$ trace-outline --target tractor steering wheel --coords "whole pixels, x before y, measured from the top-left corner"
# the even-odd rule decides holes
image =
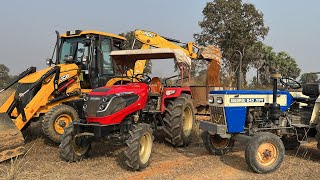
[[[282,85],[286,87],[287,90],[289,88],[294,89],[298,89],[302,87],[300,83],[294,79],[292,78],[286,77],[282,77],[281,79],[280,77],[280,82]]]
[[[146,74],[136,74],[132,77],[138,80],[140,82],[146,83],[150,83],[152,79],[151,78],[151,77]]]

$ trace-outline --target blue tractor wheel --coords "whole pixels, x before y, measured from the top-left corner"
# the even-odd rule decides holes
[[[263,174],[272,172],[278,169],[280,166],[284,158],[285,154],[285,148],[280,138],[274,134],[267,132],[260,132],[262,133],[258,133],[251,138],[248,143],[245,152],[245,157],[247,165],[253,170],[258,173],[259,173]]]
[[[215,155],[222,155],[232,150],[232,149],[234,145],[234,140],[226,138],[222,138],[220,135],[214,134],[216,135],[211,135],[209,132],[205,131],[202,134],[202,138],[205,148],[211,153]]]

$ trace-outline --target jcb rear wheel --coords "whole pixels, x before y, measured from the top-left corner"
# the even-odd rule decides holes
[[[169,101],[166,110],[164,119],[163,119],[165,123],[165,139],[170,143],[175,146],[181,146],[188,145],[190,141],[193,128],[195,120],[194,109],[191,99],[191,96],[187,94],[182,94],[181,96],[173,100]]]
[[[57,143],[61,142],[61,136],[64,132],[64,128],[68,126],[73,120],[77,120],[78,119],[78,115],[76,110],[70,106],[66,105],[57,105],[50,109],[45,115],[42,120],[42,129],[45,135],[53,141]]]
[[[141,123],[142,124],[134,125],[134,127],[130,132],[130,136],[128,140],[126,142],[127,147],[125,151],[124,152],[124,158],[126,165],[130,168],[135,171],[137,170],[141,170],[147,167],[149,164],[152,150],[153,140],[152,130],[149,124]]]
[[[73,124],[72,126],[72,122],[67,128],[66,126],[64,133],[61,138],[61,143],[59,146],[59,150],[60,158],[68,162],[74,162],[78,161],[87,156],[91,148],[91,142],[90,140],[83,137],[81,137],[75,138],[75,134]]]

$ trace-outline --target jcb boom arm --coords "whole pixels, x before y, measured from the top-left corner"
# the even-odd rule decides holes
[[[135,30],[135,38],[143,44],[141,49],[148,49],[152,47],[161,48],[179,49],[186,53],[186,55],[192,59],[208,60],[210,62],[208,66],[207,72],[207,86],[220,86],[220,63],[222,55],[220,49],[212,45],[204,47],[198,47],[194,42],[182,43],[181,41],[169,38],[163,37],[153,32],[141,30]],[[141,60],[136,63],[135,70],[135,74],[142,74],[145,67],[145,60]],[[186,47],[178,45],[181,44]],[[128,75],[130,71],[129,70]]]
[[[28,75],[33,73],[36,72],[36,68],[34,67],[29,67],[28,69],[23,72],[16,78],[6,86],[0,90],[0,93],[8,89],[9,88],[21,79]]]
[[[136,30],[135,33],[135,38],[139,41],[145,46],[149,46],[153,47],[162,48],[179,49],[183,50],[186,54],[188,56],[192,59],[196,59],[198,58],[198,54],[194,52],[194,48],[195,46],[198,50],[199,51],[200,50],[193,42],[183,43],[181,41],[169,38],[163,37],[153,32],[141,30]],[[184,48],[174,43],[178,43],[185,44],[186,46],[186,48]]]

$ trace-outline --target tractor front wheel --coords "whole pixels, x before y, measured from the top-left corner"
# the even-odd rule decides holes
[[[126,144],[127,146],[125,151],[124,152],[124,161],[127,166],[131,169],[135,171],[137,170],[141,170],[147,167],[149,164],[152,150],[153,140],[152,130],[149,124],[142,123],[140,124],[134,125],[133,129],[130,131],[128,140],[126,140]]]
[[[189,144],[195,120],[194,109],[191,99],[191,96],[187,94],[182,94],[181,96],[176,98],[176,99],[168,101],[168,104],[166,108],[165,115],[163,119],[165,123],[165,140],[175,146],[184,146]]]
[[[217,135],[212,135],[208,132],[206,131],[202,133],[202,139],[205,147],[211,154],[218,155],[222,155],[232,150],[232,149],[234,145],[234,140],[225,138],[223,138],[220,136],[216,134]]]
[[[263,174],[272,172],[278,169],[280,166],[284,158],[285,154],[285,148],[283,144],[283,143],[279,137],[271,133],[265,132],[261,133],[259,133],[253,136],[249,141],[246,148],[245,153],[245,157],[247,165],[253,170],[258,173],[259,173]]]
[[[61,136],[64,132],[64,128],[71,124],[73,120],[77,120],[78,119],[78,115],[76,110],[70,106],[66,105],[57,105],[52,108],[43,116],[42,123],[42,129],[44,133],[48,138],[57,143],[61,142]]]
[[[67,127],[65,128],[64,133],[61,138],[61,143],[59,146],[59,150],[60,158],[68,162],[74,162],[78,161],[87,156],[91,148],[91,140],[85,137],[75,137],[75,133],[74,128],[72,123]]]

